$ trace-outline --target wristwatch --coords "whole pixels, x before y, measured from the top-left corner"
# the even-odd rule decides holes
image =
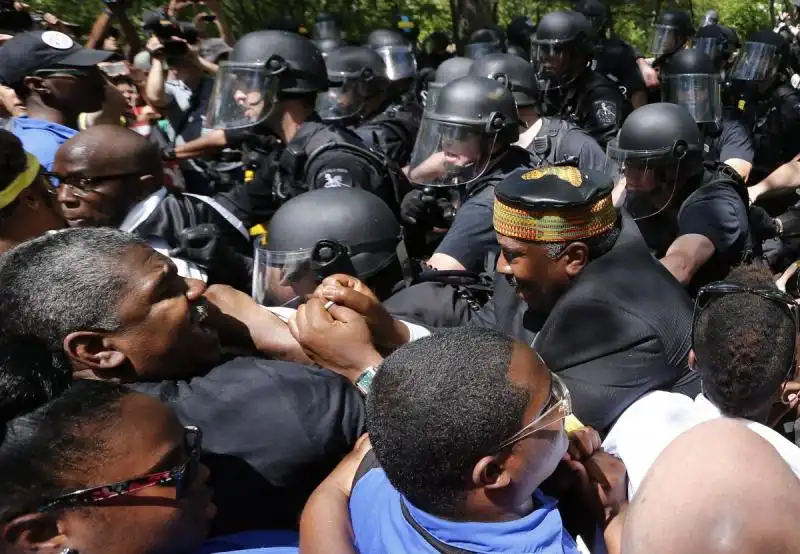
[[[373,366],[364,369],[355,382],[356,387],[365,397],[369,393],[371,386],[373,380],[378,370]]]

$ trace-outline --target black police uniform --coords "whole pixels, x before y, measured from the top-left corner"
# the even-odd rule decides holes
[[[605,153],[595,140],[579,127],[567,121],[556,118],[544,117],[541,128],[533,139],[525,148],[534,155],[537,161],[537,167],[545,167],[559,165],[573,165],[583,170],[588,169],[604,172],[606,165],[606,157]]]
[[[272,215],[282,202],[305,191],[323,188],[348,187],[359,187],[374,193],[396,210],[398,205],[397,193],[392,183],[388,161],[370,149],[355,132],[323,123],[315,114],[302,124],[295,137],[283,148],[274,152],[252,179],[234,187],[231,191],[217,195],[216,199],[231,211],[249,227],[268,222]]]
[[[497,250],[497,240],[492,224],[494,193],[494,186],[519,168],[537,168],[537,158],[530,152],[513,145],[494,166],[482,177],[468,186],[464,199],[447,233],[435,252],[445,254],[460,262],[468,271],[482,271],[487,253]]]
[[[740,159],[752,164],[755,156],[755,151],[752,138],[747,128],[742,120],[734,115],[724,114],[719,124],[701,125],[701,131],[703,135],[703,153],[705,162],[715,162],[733,159]]]
[[[383,111],[362,121],[355,130],[359,137],[370,147],[378,147],[389,159],[404,167],[409,161],[419,127],[419,116],[402,104],[397,103],[389,106]]]
[[[637,63],[637,54],[635,49],[629,44],[618,36],[612,36],[607,39],[601,39],[595,50],[595,55],[592,61],[591,68],[615,83],[629,101],[633,94],[640,91],[645,91],[646,87]]]
[[[585,130],[601,147],[605,147],[608,141],[615,136],[631,109],[630,104],[613,81],[587,67],[568,87],[566,91],[547,91],[545,98],[545,114],[551,116],[558,116],[569,121]]]
[[[763,179],[780,166],[792,160],[800,151],[800,92],[785,84],[780,84],[763,99],[755,102],[747,102],[744,106],[744,117],[752,132],[755,149],[754,167],[751,182],[756,183]]]

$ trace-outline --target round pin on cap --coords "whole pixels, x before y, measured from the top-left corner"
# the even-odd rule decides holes
[[[65,34],[57,31],[46,31],[42,33],[41,38],[44,43],[50,47],[60,50],[68,50],[74,46],[74,40]]]

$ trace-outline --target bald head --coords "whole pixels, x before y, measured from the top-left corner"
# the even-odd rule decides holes
[[[121,126],[109,125],[97,125],[79,133],[64,143],[59,149],[56,155],[56,165],[67,170],[68,173],[78,173],[87,177],[125,174],[129,173],[148,174],[158,177],[158,187],[163,183],[163,167],[158,147],[137,133]]]
[[[647,474],[628,511],[624,531],[622,554],[655,554],[679,552],[683,554],[779,554],[800,553],[800,544],[795,539],[796,522],[800,509],[800,482],[771,444],[738,421],[719,419],[699,425],[675,439],[661,454]]]

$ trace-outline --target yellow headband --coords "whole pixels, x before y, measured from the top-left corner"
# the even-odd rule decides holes
[[[568,208],[540,210],[525,210],[504,203],[495,198],[493,224],[496,232],[505,236],[526,241],[547,243],[579,241],[599,235],[613,228],[618,216],[610,196],[605,196],[591,205]]]
[[[40,164],[37,158],[30,153],[26,153],[27,161],[27,166],[24,172],[18,175],[13,182],[0,191],[0,209],[7,207],[10,204],[19,196],[19,194],[33,183],[38,175],[40,170]]]

